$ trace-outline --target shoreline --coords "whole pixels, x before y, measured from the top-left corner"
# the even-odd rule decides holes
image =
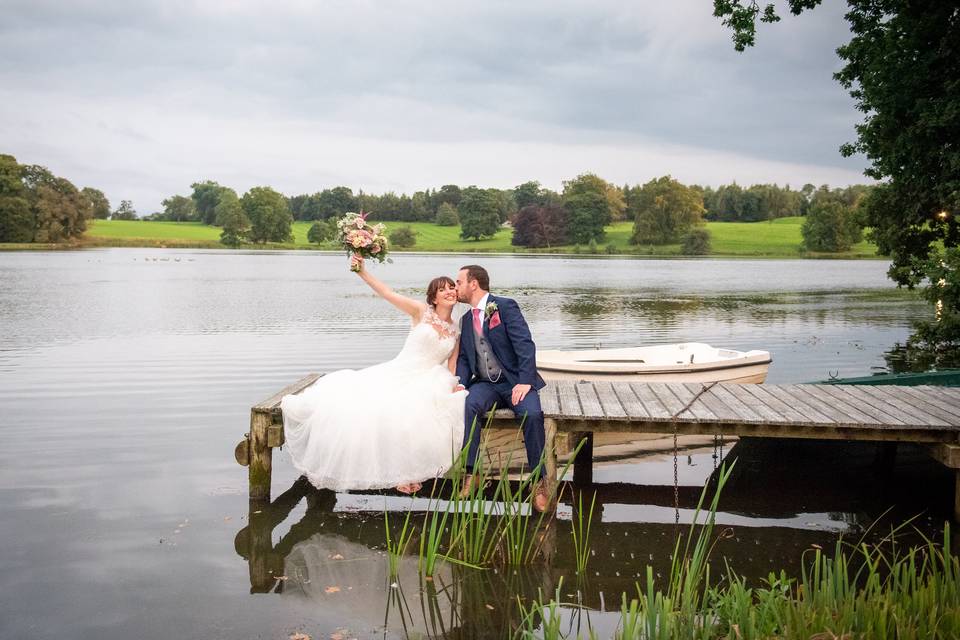
[[[569,257],[621,259],[625,258],[702,260],[711,258],[740,259],[837,260],[890,260],[887,256],[847,252],[840,253],[792,252],[735,253],[713,252],[703,255],[686,255],[674,252],[627,252],[609,253],[605,252],[589,253],[583,250],[576,252],[572,250],[502,250],[487,248],[472,250],[463,248],[430,250],[413,248],[409,250],[392,249],[391,254],[426,255],[504,255],[534,257]],[[317,252],[327,254],[343,254],[343,250],[292,243],[244,244],[235,248],[226,246],[216,241],[182,239],[90,237],[61,243],[0,243],[0,252],[32,251],[62,251],[107,248],[188,249],[202,249],[226,251],[294,251]]]

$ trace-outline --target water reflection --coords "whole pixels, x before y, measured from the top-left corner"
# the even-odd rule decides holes
[[[557,518],[548,524],[553,554],[529,567],[476,570],[447,563],[431,580],[420,576],[415,550],[402,557],[397,577],[390,577],[385,549],[385,527],[398,531],[409,508],[416,523],[427,501],[371,492],[340,494],[312,489],[302,477],[268,506],[252,505],[248,524],[235,535],[235,552],[247,562],[251,594],[273,594],[319,604],[352,633],[404,637],[506,637],[521,623],[527,603],[560,587],[563,600],[577,604],[565,613],[565,623],[587,625],[599,632],[615,622],[621,592],[632,593],[650,566],[658,579],[668,574],[676,537],[685,535],[701,493],[700,485],[640,484],[612,481],[580,486],[565,481]],[[817,442],[782,443],[744,438],[729,450],[727,458],[738,462],[721,499],[714,559],[719,571],[725,563],[753,582],[781,569],[798,576],[804,552],[816,546],[829,549],[838,540],[878,539],[889,532],[889,525],[917,515],[902,493],[916,490],[916,473],[938,480],[927,497],[949,512],[949,479],[920,465],[922,451],[903,450],[899,462],[905,473],[895,474],[877,467],[881,452],[875,445]],[[575,554],[571,531],[580,492],[597,498],[587,576],[574,576]],[[710,491],[718,477],[710,448],[679,452],[677,466],[697,467]],[[914,522],[919,529],[900,538],[906,544],[936,530],[942,514],[937,510]],[[439,484],[438,496],[450,489]],[[603,464],[595,477],[604,478]]]

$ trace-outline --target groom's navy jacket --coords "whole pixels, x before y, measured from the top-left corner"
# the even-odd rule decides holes
[[[511,385],[528,384],[537,390],[544,387],[545,383],[536,370],[536,349],[527,324],[517,304],[513,299],[496,296],[489,294],[487,304],[496,303],[501,323],[490,329],[490,318],[486,318],[483,323],[483,334],[501,365],[504,377]],[[478,380],[479,372],[476,353],[475,334],[472,322],[472,312],[468,311],[461,319],[461,340],[456,372],[462,384],[467,387]]]

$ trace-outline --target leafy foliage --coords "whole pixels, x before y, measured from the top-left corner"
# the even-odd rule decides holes
[[[248,236],[250,241],[259,243],[272,242],[288,242],[293,240],[291,226],[293,221],[285,198],[278,192],[269,187],[254,187],[244,194],[240,202],[243,210],[250,222],[251,227]]]
[[[669,176],[663,176],[644,184],[636,198],[636,217],[631,242],[635,244],[649,244],[660,245],[678,242],[682,236],[698,225],[702,224],[703,206],[702,197],[698,191],[683,185]]]
[[[81,192],[91,204],[92,208],[92,217],[96,219],[107,219],[110,215],[110,205],[109,201],[103,192],[97,189],[90,187],[84,187]]]
[[[121,200],[121,202],[117,209],[112,213],[111,218],[113,220],[137,220],[138,216],[136,211],[133,206],[132,201],[128,200]]]
[[[461,237],[465,239],[472,239],[477,240],[494,235],[500,227],[499,210],[499,203],[491,190],[482,189],[472,186],[463,190],[458,208],[461,226]]]
[[[569,212],[565,207],[555,204],[541,206],[537,205],[529,205],[520,210],[514,218],[514,230],[512,240],[512,245],[536,248],[569,244]]]
[[[194,200],[190,197],[175,195],[161,201],[164,208],[163,213],[158,216],[153,216],[152,219],[181,222],[188,221],[196,221],[199,219]]]
[[[321,244],[332,240],[337,232],[336,222],[332,221],[318,221],[311,225],[307,234],[307,238],[310,243]]]
[[[216,207],[219,202],[222,192],[226,188],[213,181],[204,181],[191,184],[192,191],[191,198],[194,202],[196,211],[199,218],[204,224],[213,225],[216,219]]]
[[[444,226],[457,226],[460,222],[458,212],[454,206],[448,203],[444,202],[438,208],[435,221],[437,225]]]
[[[219,196],[219,201],[215,209],[216,224],[223,228],[219,239],[225,246],[237,247],[246,239],[251,227],[250,221],[243,209],[236,193],[231,189],[224,189]]]
[[[960,245],[960,144],[960,63],[960,24],[956,2],[889,0],[848,0],[847,20],[852,34],[851,40],[836,51],[845,64],[835,77],[854,99],[865,119],[856,127],[857,141],[841,146],[842,155],[864,154],[871,164],[864,173],[882,183],[872,190],[862,205],[865,221],[880,252],[891,257],[890,278],[911,288],[936,277],[937,255],[941,248],[951,249]],[[754,45],[756,2],[745,5],[738,0],[714,0],[714,13],[733,29],[736,49]],[[798,14],[819,4],[819,0],[788,0],[791,13]],[[768,5],[761,21],[775,21],[775,11]],[[951,312],[960,312],[960,307],[952,307]]]
[[[393,230],[389,235],[390,244],[396,247],[403,248],[410,248],[416,245],[416,233],[410,226],[402,226]]]
[[[686,233],[682,239],[681,253],[685,255],[707,255],[710,251],[710,233],[706,228],[700,227],[695,227]]]
[[[801,228],[804,248],[810,251],[831,252],[840,252],[847,251],[855,244],[862,240],[862,228],[857,211],[837,199],[821,198],[812,205]]]

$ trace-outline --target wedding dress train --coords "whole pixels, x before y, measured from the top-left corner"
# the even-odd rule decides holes
[[[459,339],[457,324],[446,323],[428,306],[421,319],[411,330],[400,353],[392,360],[360,370],[341,370],[325,375],[299,394],[284,396],[281,402],[287,450],[294,466],[316,487],[338,490],[386,488],[439,476],[448,470],[462,445],[465,391],[452,392],[457,381],[445,364]]]

